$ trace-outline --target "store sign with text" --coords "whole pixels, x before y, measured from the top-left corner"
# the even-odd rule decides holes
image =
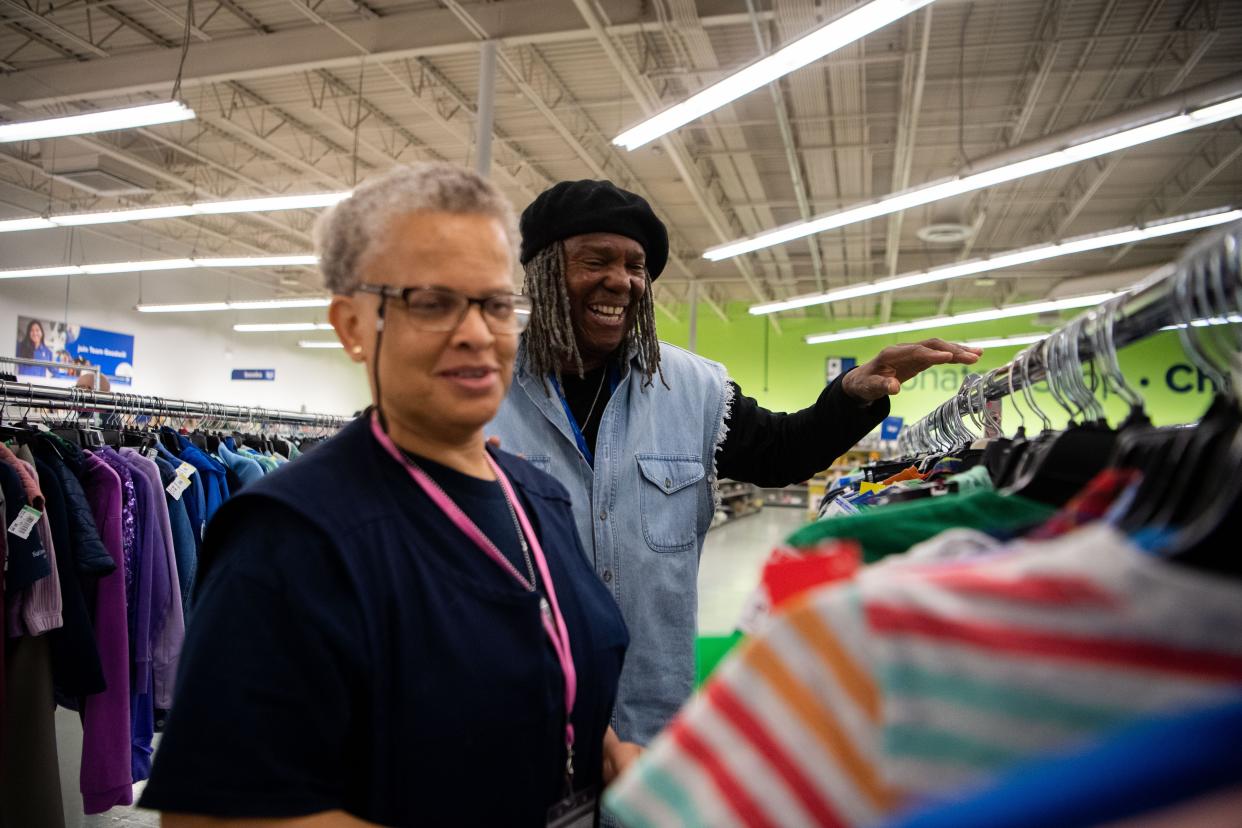
[[[274,381],[276,377],[276,369],[233,369],[231,373],[231,379],[234,381]]]
[[[131,385],[134,373],[135,337],[131,334],[120,333],[44,319],[17,316],[16,353],[18,358],[56,363],[56,367],[42,366],[18,365],[16,374],[28,378],[75,381],[86,364],[99,366],[102,373],[115,385]]]

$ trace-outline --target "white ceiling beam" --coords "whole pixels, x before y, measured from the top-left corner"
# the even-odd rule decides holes
[[[207,83],[285,75],[320,68],[357,68],[361,60],[369,64],[414,58],[477,52],[480,44],[449,9],[397,13],[377,19],[348,21],[327,26],[310,26],[284,31],[215,38],[188,51],[182,82],[183,88]],[[152,49],[109,57],[106,72],[85,71],[82,62],[63,63],[7,74],[0,102],[36,106],[150,92],[167,93],[177,72],[178,50]],[[570,0],[512,0],[504,3],[472,7],[471,14],[502,46],[589,40],[595,35],[583,27]],[[637,0],[600,0],[613,24],[607,30],[614,35],[632,32],[657,21],[648,4]],[[742,0],[699,0],[704,26],[748,24]],[[363,57],[341,34],[364,46],[369,54]]]

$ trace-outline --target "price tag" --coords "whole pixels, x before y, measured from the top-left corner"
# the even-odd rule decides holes
[[[151,447],[146,450],[145,455],[150,459],[155,460],[158,456],[158,449],[155,447]]]
[[[176,474],[180,477],[182,477],[188,480],[197,471],[195,467],[187,462],[183,462],[176,470]]]
[[[45,433],[50,433],[51,429],[42,423],[35,423],[35,428],[39,431]]]
[[[30,506],[23,506],[20,512],[8,528],[8,532],[24,540],[29,538],[30,533],[42,517],[42,512]]]
[[[185,477],[178,475],[166,488],[167,493],[176,500],[180,500],[184,492],[191,485],[191,481]]]

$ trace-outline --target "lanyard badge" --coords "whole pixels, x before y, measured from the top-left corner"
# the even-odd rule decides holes
[[[566,718],[565,738],[567,751],[566,776],[569,796],[557,806],[574,797],[572,783],[574,771],[574,730],[571,719],[577,688],[577,678],[567,629],[542,547],[510,482],[493,458],[488,454],[487,459],[516,517],[523,537],[531,552],[547,597],[540,596],[541,622],[561,667],[564,683]],[[386,452],[403,466],[416,483],[439,509],[484,553],[528,591],[536,592],[536,585],[524,577],[441,488],[421,469],[401,452],[381,426],[378,413],[373,411],[371,419],[372,434]]]

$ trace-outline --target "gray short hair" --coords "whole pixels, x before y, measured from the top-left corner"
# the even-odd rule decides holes
[[[492,183],[472,171],[452,164],[427,162],[395,168],[358,185],[351,196],[324,213],[316,223],[314,235],[320,270],[328,290],[335,294],[351,294],[359,282],[358,270],[368,253],[384,236],[397,217],[421,210],[484,215],[498,220],[504,228],[512,250],[517,239],[516,222],[512,205]]]

